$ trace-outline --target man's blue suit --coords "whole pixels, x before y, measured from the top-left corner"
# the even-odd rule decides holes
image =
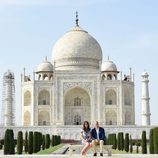
[[[104,140],[105,138],[105,130],[101,127],[99,127],[99,140]],[[91,132],[91,135],[93,140],[97,139],[97,135],[96,128],[93,128]]]

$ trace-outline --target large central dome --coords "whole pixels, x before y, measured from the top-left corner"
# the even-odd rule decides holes
[[[99,69],[100,61],[102,61],[102,52],[101,48],[99,44],[92,36],[88,34],[88,32],[84,30],[80,27],[78,25],[73,28],[57,41],[53,48],[52,55],[52,62],[55,63],[55,69],[58,70],[73,70],[92,69]]]

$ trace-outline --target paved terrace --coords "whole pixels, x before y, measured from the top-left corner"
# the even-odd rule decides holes
[[[5,155],[0,155],[0,158],[83,158],[81,157],[86,158],[95,158],[92,155],[83,156],[79,155],[74,155],[70,157],[67,155],[9,155],[3,156]],[[134,154],[114,154],[108,158],[158,158],[158,155],[150,155]],[[99,156],[98,156],[96,158],[104,158]],[[104,157],[109,157],[106,155],[104,155]]]

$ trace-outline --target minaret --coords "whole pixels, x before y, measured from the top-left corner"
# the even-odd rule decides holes
[[[148,76],[149,76],[147,72],[143,72],[141,76],[142,78],[142,99],[141,97],[142,103],[142,125],[145,126],[150,125],[150,114],[151,116],[150,110],[149,99],[150,101],[149,95],[149,91],[148,82],[149,84]]]
[[[14,113],[15,107],[15,88],[14,73],[13,73],[8,70],[8,72],[4,73],[3,80],[3,88],[2,105],[2,116],[3,120],[2,124],[5,126],[14,126],[15,124],[15,119],[14,121],[15,117]]]

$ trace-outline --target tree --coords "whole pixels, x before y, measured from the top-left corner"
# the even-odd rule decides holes
[[[23,135],[22,131],[20,131],[18,132],[17,141],[17,152],[18,154],[22,154],[23,148]]]
[[[45,150],[45,143],[46,139],[45,141],[45,135],[43,135],[42,138],[42,149]]]
[[[147,144],[146,135],[146,131],[142,131],[142,140],[141,144],[142,148],[142,154],[147,154]]]
[[[112,146],[113,144],[112,148],[114,149],[117,149],[117,141],[116,134],[114,132],[111,136]]]
[[[158,127],[156,128],[154,128],[154,133],[153,131],[154,135],[154,139],[153,137],[154,143],[154,153],[157,154],[158,154]]]
[[[5,132],[4,143],[4,155],[10,154],[9,153],[9,147],[10,143],[9,145],[10,138],[9,134],[9,130],[8,128]]]
[[[154,129],[150,129],[149,142],[149,150],[150,154],[154,154],[154,141],[153,137]]]
[[[117,139],[118,145],[118,150],[123,150],[124,148],[124,141],[123,132],[119,132],[118,135],[118,141]]]
[[[38,132],[35,131],[33,135],[33,152],[36,153],[38,152]]]
[[[28,132],[26,130],[25,135],[24,150],[26,154],[28,151]]]
[[[130,134],[130,153],[134,152],[133,151],[133,147],[132,138]]]
[[[31,154],[33,153],[33,132],[31,130],[29,133],[28,147],[28,153]]]
[[[46,134],[46,140],[45,145],[46,149],[50,147],[50,135],[48,134]]]
[[[4,146],[4,152],[5,156],[7,154],[15,154],[15,148],[14,137],[14,133],[12,129],[8,129],[5,131]]]
[[[129,150],[129,134],[127,133],[126,132],[125,137],[124,148],[127,153]]]

